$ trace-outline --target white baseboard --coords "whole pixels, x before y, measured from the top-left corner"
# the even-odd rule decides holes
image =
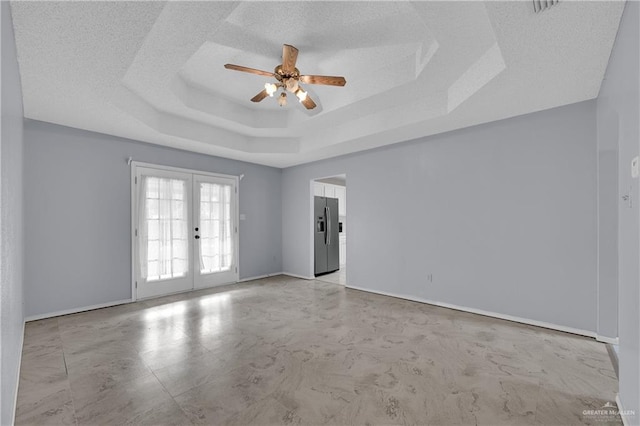
[[[374,290],[348,285],[346,285],[347,288],[392,297],[423,303],[470,313],[506,320],[540,327],[569,333],[596,338],[596,333],[590,331],[569,327],[549,323],[545,322],[498,313],[472,308],[460,306],[444,302],[433,301],[412,296],[401,295],[382,291]]]
[[[596,340],[600,342],[616,345],[620,344],[619,343],[619,341],[618,337],[614,338],[598,335],[596,335]]]
[[[636,417],[634,416],[638,413],[634,413],[630,411],[625,410],[625,409],[621,401],[619,394],[616,394],[615,401],[617,405],[619,414],[623,423],[624,426],[631,426],[633,425],[632,421],[635,420],[630,417],[632,416]]]
[[[242,283],[250,281],[252,281],[260,279],[267,278],[271,275],[267,274],[264,274],[266,275],[261,275],[257,276],[249,277],[238,280],[238,283]]]
[[[292,277],[297,278],[308,280],[312,280],[316,278],[315,277],[311,277],[295,274],[287,272],[283,272],[280,274]]]
[[[22,357],[22,349],[24,345],[24,341],[25,327],[26,322],[23,320],[22,326],[22,330],[19,347],[20,351],[18,362],[18,368],[15,387],[14,396],[13,412],[11,425],[15,425],[17,405],[18,393],[19,388],[20,376]]]
[[[240,283],[262,279],[280,275],[286,275],[282,272],[278,272],[274,273],[256,276],[244,278],[239,280],[238,283]]]
[[[49,318],[65,315],[87,311],[97,309],[115,306],[129,303],[133,303],[131,299],[125,299],[116,301],[99,304],[83,307],[70,309],[49,313],[30,316],[25,318],[25,322],[34,321]]]
[[[244,278],[238,281],[238,283],[246,282],[261,279],[282,275],[308,280],[312,280],[316,278],[314,277],[309,277],[301,275],[285,272],[278,272],[274,273],[268,274],[263,275]]]

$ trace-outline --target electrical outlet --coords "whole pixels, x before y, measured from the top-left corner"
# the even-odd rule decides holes
[[[432,275],[431,273],[427,275],[427,281],[429,282],[433,282],[433,273]]]

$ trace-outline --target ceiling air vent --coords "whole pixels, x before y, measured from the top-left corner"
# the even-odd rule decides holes
[[[537,13],[542,11],[551,7],[559,2],[559,0],[533,0],[534,10]]]

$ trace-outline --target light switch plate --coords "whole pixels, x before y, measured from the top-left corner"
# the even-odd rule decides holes
[[[632,178],[638,178],[639,174],[640,174],[639,165],[639,157],[637,156],[633,158],[631,164],[631,174]]]

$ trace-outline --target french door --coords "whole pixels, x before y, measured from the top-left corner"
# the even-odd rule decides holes
[[[193,173],[176,169],[165,169],[133,165],[135,169],[134,188],[134,265],[135,299],[145,298],[236,282],[237,278],[237,179],[233,177]]]

